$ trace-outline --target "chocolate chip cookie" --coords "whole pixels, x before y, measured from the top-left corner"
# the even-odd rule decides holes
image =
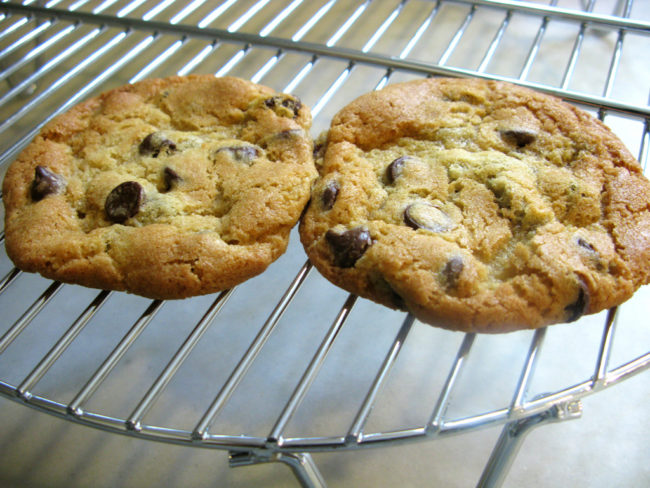
[[[6,212],[6,251],[17,267],[58,280],[105,289],[124,290],[151,298],[180,298],[227,289],[259,273],[286,250],[290,229],[295,225],[309,198],[311,183],[317,175],[312,156],[313,144],[309,135],[311,111],[295,97],[240,79],[200,75],[147,80],[108,91],[79,105],[50,122],[9,168],[2,187]]]
[[[491,81],[432,78],[399,84],[362,96],[341,110],[333,120],[317,165],[320,176],[313,186],[311,202],[300,224],[301,240],[311,261],[328,280],[351,292],[396,309],[408,311],[424,322],[458,331],[501,332],[565,322],[617,305],[629,298],[639,286],[650,282],[650,185],[639,164],[610,130],[590,115],[551,96],[509,84]]]

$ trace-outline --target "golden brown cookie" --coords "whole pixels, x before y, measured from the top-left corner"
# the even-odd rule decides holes
[[[217,78],[209,74],[147,80],[111,90],[81,104],[50,122],[9,168],[3,184],[3,198],[6,209],[6,247],[8,255],[22,270],[39,272],[48,278],[105,289],[123,290],[153,298],[181,298],[226,289],[260,273],[286,250],[289,235],[309,197],[310,186],[315,176],[310,135],[311,113],[297,98],[238,78]]]
[[[393,308],[409,311],[422,321],[446,328],[468,331],[499,332],[571,321],[621,303],[650,280],[650,185],[640,166],[610,130],[590,115],[553,97],[509,84],[489,81],[436,78],[397,84],[360,97],[335,115],[317,166],[321,175],[313,187],[312,200],[299,226],[301,239],[311,261],[326,278],[346,290]]]

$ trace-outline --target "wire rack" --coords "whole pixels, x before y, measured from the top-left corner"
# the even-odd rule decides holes
[[[326,485],[308,453],[378,446],[437,438],[504,423],[504,429],[478,483],[482,487],[500,485],[525,432],[534,425],[581,416],[581,398],[650,368],[650,339],[646,322],[648,291],[645,286],[625,305],[567,325],[497,336],[445,332],[341,291],[312,270],[294,232],[288,252],[259,277],[217,295],[165,302],[51,282],[15,269],[3,251],[0,257],[0,391],[4,396],[71,421],[130,436],[190,446],[229,450],[231,467],[277,460],[288,464],[304,487]],[[611,126],[646,165],[650,143],[649,73],[643,65],[649,43],[650,22],[637,15],[632,1],[602,2],[432,1],[268,1],[186,1],[52,1],[48,2],[0,3],[0,174],[48,120],[86,98],[105,89],[145,78],[195,72],[239,76],[295,94],[312,107],[315,135],[326,129],[333,114],[358,95],[397,81],[437,75],[502,79],[549,92],[587,109]]]

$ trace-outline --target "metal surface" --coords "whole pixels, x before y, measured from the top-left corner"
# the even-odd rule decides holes
[[[501,486],[518,450],[521,446],[525,435],[533,428],[548,422],[580,418],[582,411],[581,402],[573,400],[551,406],[546,410],[537,414],[511,422],[505,425],[496,445],[477,486],[483,488]]]
[[[275,460],[288,464],[305,487],[325,485],[308,453],[396,444],[447,436],[499,424],[506,427],[481,480],[482,487],[500,484],[528,426],[568,417],[556,414],[585,396],[650,368],[650,349],[642,313],[648,311],[645,289],[617,310],[582,319],[577,323],[489,338],[438,330],[333,288],[312,269],[294,235],[288,253],[261,276],[216,296],[167,303],[54,283],[15,270],[3,250],[0,259],[0,308],[0,393],[19,402],[78,423],[134,437],[230,451],[232,467]],[[650,32],[650,19],[634,17],[634,2],[593,2],[564,6],[560,2],[468,1],[268,1],[211,2],[49,2],[42,7],[33,2],[0,4],[0,174],[48,120],[85,98],[108,88],[150,77],[194,72],[237,75],[296,94],[313,108],[315,134],[326,129],[332,114],[359,94],[401,80],[434,75],[483,77],[511,81],[558,95],[591,111],[612,126],[647,166],[649,137],[648,77],[630,81],[630,53],[644,52]],[[558,379],[541,349],[551,336],[582,347],[586,354],[571,358],[566,379]],[[485,376],[468,362],[485,360],[485,344],[510,361],[506,374],[498,360]],[[630,349],[616,350],[618,330],[639,336]],[[427,394],[411,397],[403,390],[415,377],[426,386]],[[553,51],[546,40],[562,31],[563,51]],[[420,415],[395,415],[401,402]],[[536,392],[539,377],[553,388]],[[408,357],[427,357],[419,369]],[[591,52],[608,39],[608,52]],[[439,359],[433,369],[426,348]],[[317,405],[335,406],[335,414]]]

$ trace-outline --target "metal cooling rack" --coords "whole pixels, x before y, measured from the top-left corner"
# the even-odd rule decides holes
[[[478,485],[499,486],[525,434],[532,426],[581,416],[581,398],[650,368],[650,340],[642,317],[648,312],[646,286],[621,308],[581,319],[581,323],[491,337],[442,331],[342,292],[314,273],[294,235],[288,253],[261,276],[218,295],[173,302],[148,301],[141,298],[51,282],[17,271],[1,251],[0,393],[18,402],[78,423],[135,437],[191,446],[229,450],[231,467],[278,460],[289,465],[303,487],[326,485],[309,453],[368,447],[438,438],[504,423],[502,433]],[[590,110],[616,130],[646,165],[650,138],[647,91],[650,80],[629,69],[634,53],[647,54],[650,23],[635,16],[633,1],[604,2],[430,1],[274,1],[174,2],[55,1],[0,4],[0,163],[3,170],[48,120],[87,97],[111,87],[149,77],[195,72],[242,76],[298,95],[313,108],[315,134],[326,128],[333,113],[359,94],[401,80],[433,75],[474,76],[506,80],[550,92]],[[554,49],[560,35],[564,49]]]

